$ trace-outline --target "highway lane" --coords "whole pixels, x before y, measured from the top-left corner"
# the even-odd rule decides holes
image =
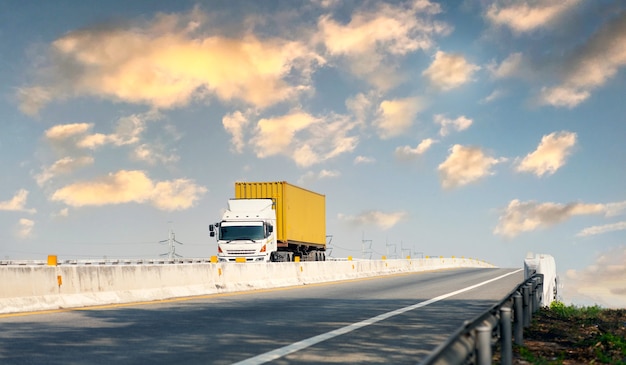
[[[473,318],[501,299],[523,280],[523,272],[512,269],[458,269],[388,276],[384,277],[290,288],[223,295],[214,295],[167,302],[95,308],[16,316],[0,316],[0,364],[170,364],[175,363],[198,364],[258,364],[268,360],[276,364],[354,363],[416,364],[467,320]],[[496,281],[470,289],[474,286],[499,277]]]

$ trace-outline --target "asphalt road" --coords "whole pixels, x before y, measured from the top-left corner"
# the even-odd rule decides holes
[[[512,269],[459,269],[409,274],[297,287],[231,294],[210,295],[179,300],[45,312],[21,315],[0,315],[0,364],[259,364],[267,362],[274,364],[364,363],[371,364],[416,364],[467,320],[472,319],[506,296],[523,278],[523,272]],[[499,277],[481,286],[474,286]]]

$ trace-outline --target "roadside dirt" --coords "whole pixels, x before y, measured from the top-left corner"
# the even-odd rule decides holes
[[[524,330],[524,346],[514,346],[513,364],[560,364],[564,365],[583,364],[626,364],[626,309],[619,309],[615,310],[605,309],[594,311],[580,311],[575,313],[561,314],[546,308],[535,313],[530,327]]]

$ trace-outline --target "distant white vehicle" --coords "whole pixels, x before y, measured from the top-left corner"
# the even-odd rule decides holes
[[[527,279],[536,273],[544,275],[543,281],[543,291],[541,301],[541,306],[549,306],[553,301],[557,300],[558,290],[558,277],[556,273],[556,264],[553,256],[546,254],[534,254],[529,252],[524,262],[525,275],[525,279]]]

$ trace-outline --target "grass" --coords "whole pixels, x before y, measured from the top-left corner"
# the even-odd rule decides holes
[[[557,301],[552,303],[551,308],[544,308],[535,313],[530,327],[524,330],[524,346],[518,346],[514,349],[515,357],[514,364],[560,365],[579,364],[609,364],[613,365],[626,364],[626,309],[605,309],[598,306],[582,307],[567,305]]]

